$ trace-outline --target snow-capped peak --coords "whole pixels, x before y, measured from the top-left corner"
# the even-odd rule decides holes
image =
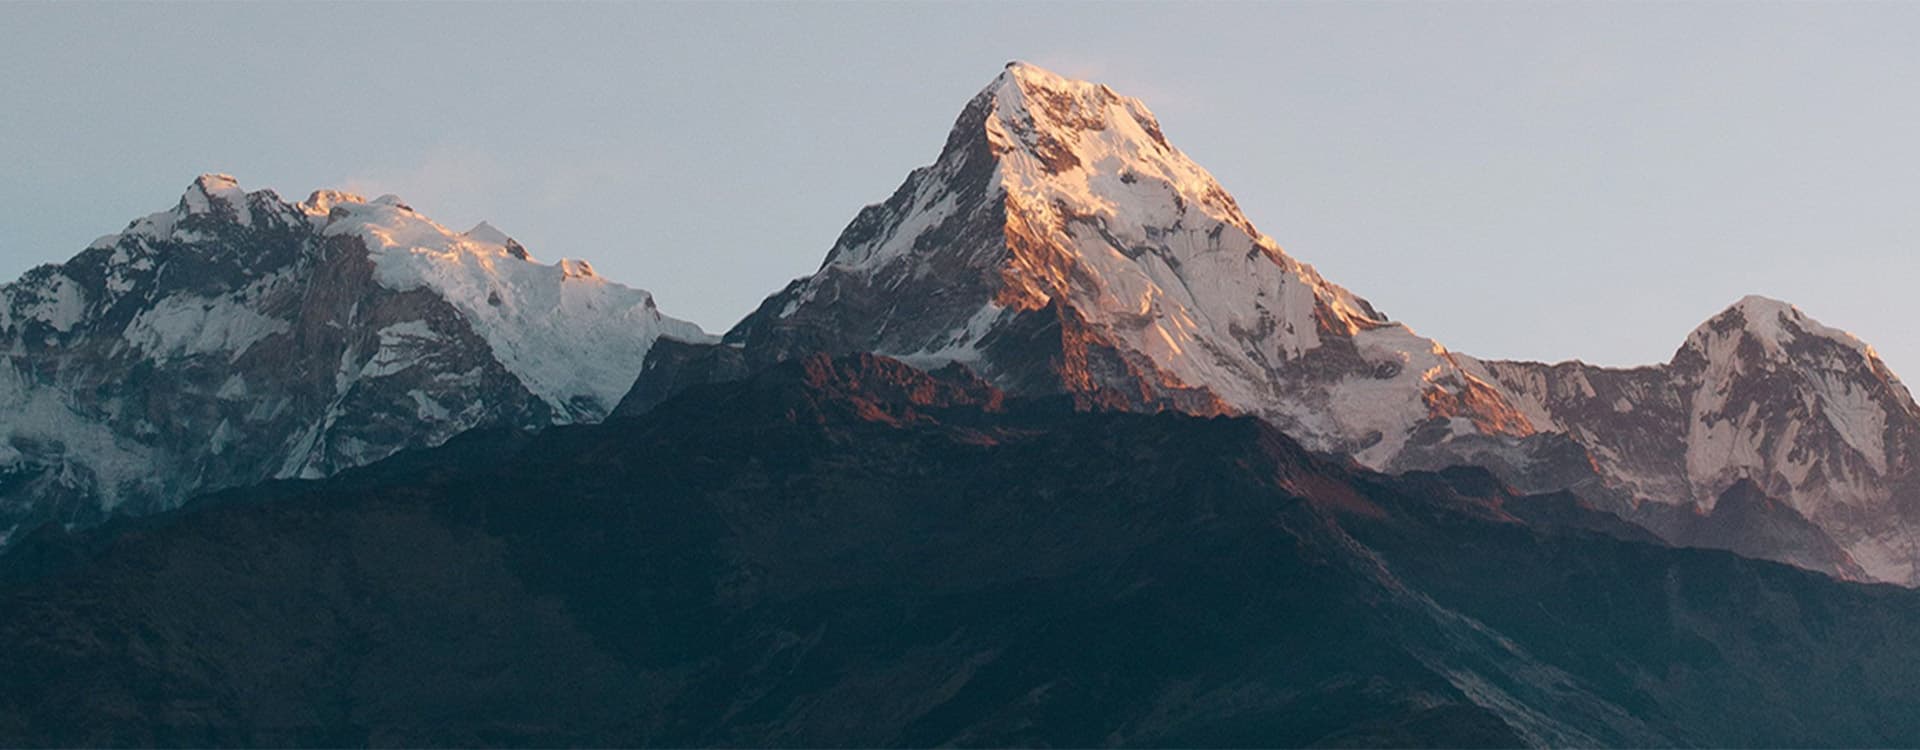
[[[207,214],[222,209],[233,212],[236,218],[244,223],[250,218],[247,211],[247,195],[231,175],[210,173],[200,175],[182,196],[179,207],[184,214]]]
[[[1125,181],[1125,185],[1138,185],[1141,177],[1156,178],[1183,198],[1193,200],[1206,214],[1253,234],[1252,225],[1211,175],[1172,146],[1163,135],[1156,117],[1141,100],[1122,96],[1103,84],[1069,79],[1029,63],[1014,62],[987,88],[994,101],[993,114],[986,122],[988,138],[1012,174],[1014,186],[1031,188],[1035,170],[1048,177],[1065,177],[1076,171]],[[1086,184],[1091,204],[1108,215],[1139,206],[1116,200],[1114,193],[1145,192],[1120,190],[1114,185]]]
[[[818,347],[823,330],[839,339],[830,348],[873,351],[925,364],[962,360],[1002,381],[1061,382],[1068,389],[1117,393],[1120,402],[1152,409],[1174,401],[1198,411],[1228,410],[1268,415],[1318,448],[1346,450],[1377,466],[1393,458],[1417,426],[1442,416],[1480,431],[1525,434],[1533,429],[1506,404],[1483,369],[1380,315],[1367,302],[1284,253],[1276,242],[1257,231],[1214,177],[1171,144],[1147,105],[1100,84],[1066,78],[1032,64],[1013,62],[967,104],[935,163],[912,173],[890,200],[864,210],[847,228],[817,274],[794,285],[729,335],[736,342],[788,339]],[[1065,311],[1068,348],[1108,350],[1115,364],[1094,365],[1084,350],[1063,359],[1058,381],[1023,375],[1043,353],[988,351],[1007,342],[1006,330],[1033,330],[1048,310]]]
[[[1695,329],[1687,338],[1687,347],[1703,352],[1719,349],[1715,342],[1725,341],[1736,332],[1750,338],[1772,357],[1786,356],[1788,348],[1796,341],[1807,336],[1828,340],[1852,350],[1869,359],[1878,360],[1871,347],[1849,332],[1824,325],[1804,313],[1800,308],[1784,301],[1759,295],[1747,295]]]
[[[1916,581],[1914,564],[1920,548],[1902,534],[1899,539],[1884,538],[1884,530],[1861,530],[1846,518],[1884,491],[1884,483],[1908,469],[1906,455],[1899,446],[1920,414],[1907,390],[1867,345],[1849,333],[1823,325],[1784,301],[1749,295],[1694,330],[1672,364],[1687,399],[1686,472],[1690,484],[1705,495],[1737,478],[1754,478],[1802,514],[1830,530],[1843,529],[1835,538],[1873,575],[1884,580]]]
[[[981,94],[992,102],[981,126],[998,161],[1000,186],[1006,192],[1008,208],[1031,231],[1066,230],[1054,246],[1075,248],[1080,263],[1097,266],[1114,259],[1145,268],[1152,276],[1171,274],[1153,287],[1108,289],[1118,293],[1106,302],[1141,314],[1158,293],[1172,293],[1169,284],[1217,295],[1214,300],[1182,299],[1182,305],[1211,307],[1251,299],[1255,291],[1243,286],[1249,263],[1272,267],[1302,284],[1305,306],[1326,313],[1318,319],[1296,321],[1294,340],[1285,346],[1289,357],[1317,345],[1317,329],[1329,325],[1346,335],[1384,322],[1365,302],[1286,256],[1275,242],[1258,232],[1216,178],[1169,143],[1147,105],[1101,84],[1072,80],[1028,63],[1014,62]],[[1009,277],[1026,287],[1006,296],[1036,307],[1056,295],[1061,269],[1029,260],[1040,273]],[[1136,257],[1143,248],[1161,248],[1157,258]]]
[[[115,246],[127,237],[144,238],[151,240],[193,240],[191,232],[183,233],[183,226],[189,219],[223,221],[243,226],[252,226],[254,218],[249,194],[241,188],[235,178],[227,174],[209,173],[200,175],[185,190],[173,208],[151,214],[131,222],[121,232],[100,237],[91,244],[90,248],[106,248]],[[266,191],[262,198],[273,197],[269,203],[277,203],[277,197]]]
[[[996,85],[1007,82],[1016,81],[1026,84],[1064,88],[1076,85],[1086,85],[1086,82],[1066,78],[1035,64],[1020,60],[1012,60],[1005,64],[1004,71],[996,81]]]

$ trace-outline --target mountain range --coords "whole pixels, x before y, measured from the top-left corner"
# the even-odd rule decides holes
[[[1918,738],[1920,592],[1859,584],[1719,551],[1673,548],[1570,495],[1518,496],[1478,468],[1385,475],[1313,453],[1260,419],[1078,409],[1069,397],[1011,398],[960,367],[927,372],[875,355],[809,355],[735,381],[695,387],[639,417],[530,433],[487,428],[321,481],[283,481],[215,494],[174,513],[124,519],[73,534],[43,529],[0,559],[0,735],[13,745],[322,746],[1436,746],[1911,746]]]
[[[454,232],[395,198],[320,191],[295,204],[216,174],[197,178],[176,204],[0,290],[0,617],[0,736],[13,744],[1496,745],[1896,745],[1920,743],[1920,689],[1906,669],[1920,599],[1920,406],[1869,346],[1781,301],[1748,296],[1698,326],[1667,363],[1627,369],[1475,358],[1431,341],[1282,250],[1205,170],[1173,146],[1146,105],[1102,86],[1014,62],[964,107],[936,160],[853,218],[815,273],[793,281],[720,336],[658,311],[649,293],[600,278],[584,260],[544,264],[490,224]]]
[[[930,367],[959,362],[1015,394],[1072,393],[1092,407],[1258,415],[1317,451],[1341,454],[1382,472],[1479,464],[1528,492],[1570,489],[1676,543],[1705,543],[1857,579],[1916,584],[1914,457],[1920,414],[1907,390],[1868,346],[1786,304],[1756,297],[1741,300],[1694,331],[1666,366],[1619,370],[1584,365],[1482,361],[1425,338],[1290,256],[1254,227],[1215,179],[1171,145],[1145,105],[1097,84],[1071,80],[1016,62],[965,107],[935,164],[913,172],[888,201],[860,211],[814,275],[792,282],[725,334],[721,343],[657,348],[623,408],[632,414],[690,382],[731,377],[810,352],[874,352]],[[1716,513],[1724,493],[1751,486],[1765,499],[1747,512]]]

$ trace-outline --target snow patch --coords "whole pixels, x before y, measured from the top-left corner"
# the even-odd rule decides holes
[[[74,488],[90,490],[109,511],[131,495],[159,490],[158,479],[153,469],[158,458],[150,448],[116,434],[108,424],[76,411],[57,390],[41,385],[22,372],[15,363],[0,364],[0,410],[8,419],[0,422],[0,443],[15,455],[13,464],[30,460],[45,467],[56,481]],[[34,456],[23,455],[22,446],[34,446]]]
[[[263,315],[244,304],[228,298],[177,296],[162,299],[136,317],[123,332],[123,340],[162,361],[177,357],[224,353],[230,360],[236,359],[258,341],[290,330],[289,322]]]
[[[24,311],[27,318],[40,321],[62,333],[70,332],[84,317],[87,305],[87,295],[79,283],[64,274],[54,274],[51,279],[51,288],[46,289],[43,295],[29,305]]]

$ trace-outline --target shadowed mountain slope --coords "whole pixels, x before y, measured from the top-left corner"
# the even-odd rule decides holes
[[[317,482],[279,482],[209,497],[181,511],[74,534],[44,528],[0,562],[0,741],[7,744],[318,745],[1313,745],[1909,745],[1920,741],[1920,593],[1858,584],[1719,552],[1665,548],[1567,495],[1517,497],[1479,469],[1389,477],[1314,455],[1259,420],[1076,411],[1067,400],[1013,400],[958,368],[927,374],[880,357],[814,357],[781,364],[744,381],[694,387],[638,418],[541,432],[482,431]]]

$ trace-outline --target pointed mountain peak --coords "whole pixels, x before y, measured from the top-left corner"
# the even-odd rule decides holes
[[[510,236],[485,221],[481,221],[462,235],[468,238],[485,243],[504,245],[512,240]]]
[[[228,223],[251,227],[255,218],[250,199],[258,199],[261,206],[272,212],[286,211],[286,207],[272,191],[264,190],[250,196],[231,175],[208,173],[199,176],[189,184],[173,207],[135,220],[119,233],[99,237],[90,247],[95,248],[111,247],[125,240],[158,240],[190,235],[194,227],[204,228],[209,224]]]
[[[413,212],[412,207],[406,203],[400,196],[391,193],[384,194],[372,200],[371,204],[399,209],[404,211]]]
[[[1319,319],[1295,324],[1353,332],[1385,322],[1368,304],[1285,255],[1277,244],[1259,232],[1216,178],[1169,143],[1152,111],[1142,102],[1098,83],[1071,79],[1026,62],[1012,62],[961,114],[947,149],[932,169],[963,179],[981,152],[975,140],[983,135],[1007,217],[1007,240],[1014,256],[1002,305],[1037,310],[1066,292],[1072,276],[1116,259],[1087,249],[1105,245],[1137,273],[1145,271],[1154,290],[1082,289],[1078,291],[1114,296],[1101,304],[1139,305],[1139,293],[1154,295],[1176,280],[1159,276],[1170,270],[1185,287],[1215,286],[1206,267],[1228,277],[1250,273],[1237,262],[1221,263],[1222,258],[1240,257],[1293,276],[1326,314]],[[929,191],[920,196],[926,214],[942,212],[947,195]],[[1097,277],[1117,281],[1115,273],[1100,271]]]
[[[1716,341],[1728,341],[1737,345],[1742,338],[1755,342],[1769,354],[1784,355],[1795,343],[1808,337],[1827,340],[1847,347],[1870,359],[1878,359],[1871,347],[1849,332],[1824,325],[1790,303],[1761,295],[1748,295],[1737,301],[1696,328],[1688,338],[1688,346],[1701,349],[1713,349]]]
[[[1368,304],[1284,255],[1277,243],[1259,233],[1216,178],[1169,143],[1146,105],[1098,83],[1073,80],[1028,63],[1014,62],[973,98],[959,116],[938,159],[912,175],[888,202],[869,207],[849,225],[822,267],[870,275],[890,266],[923,275],[927,264],[960,266],[995,277],[994,305],[1021,310],[1039,310],[1071,291],[1100,297],[1097,307],[1128,307],[1144,316],[1163,291],[1186,297],[1195,287],[1246,286],[1242,282],[1172,278],[1194,274],[1245,277],[1251,263],[1293,278],[1303,290],[1295,310],[1322,308],[1326,314],[1289,322],[1306,349],[1314,327],[1350,333],[1386,322]]]
[[[1106,85],[1097,82],[1068,77],[1034,64],[1021,61],[1008,62],[1003,72],[988,86],[987,91],[1009,93],[1014,90],[1032,96],[1072,96],[1100,103],[1113,102],[1131,102],[1145,112],[1145,108],[1138,100],[1122,96]]]
[[[227,214],[244,221],[247,217],[247,194],[231,175],[210,173],[199,175],[183,194],[178,207],[183,215]]]
[[[1122,161],[1173,159],[1184,161],[1166,140],[1153,113],[1139,100],[1120,95],[1106,85],[1068,78],[1025,62],[1012,62],[978,97],[991,103],[983,124],[996,154],[1031,157],[1048,173],[1057,174],[1079,169],[1099,170],[1105,157],[1120,157]],[[1212,180],[1201,171],[1201,182],[1210,184]],[[967,117],[963,115],[961,127],[968,127]]]
[[[1728,309],[1753,310],[1780,310],[1795,309],[1794,305],[1785,301],[1757,294],[1749,294],[1732,304]]]
[[[1006,64],[1004,70],[996,80],[994,86],[995,88],[1011,83],[1029,90],[1048,89],[1065,91],[1086,90],[1104,90],[1111,95],[1112,91],[1103,85],[1087,81],[1069,78],[1037,65],[1023,61],[1016,60]]]
[[[1016,61],[968,102],[933,164],[913,171],[887,201],[867,207],[847,226],[818,272],[775,295],[727,335],[753,357],[775,361],[819,351],[870,351],[928,366],[960,361],[1014,393],[1065,393],[1118,407],[1266,414],[1323,450],[1368,451],[1361,460],[1384,466],[1420,425],[1441,421],[1463,432],[1531,433],[1475,364],[1389,320],[1359,297],[1322,277],[1257,230],[1213,176],[1170,143],[1146,105],[1097,83],[1074,80]]]
[[[1747,295],[1726,308],[1720,315],[1739,315],[1747,327],[1757,333],[1778,334],[1781,322],[1787,320],[1797,321],[1806,319],[1805,315],[1800,309],[1788,302],[1760,295]]]

